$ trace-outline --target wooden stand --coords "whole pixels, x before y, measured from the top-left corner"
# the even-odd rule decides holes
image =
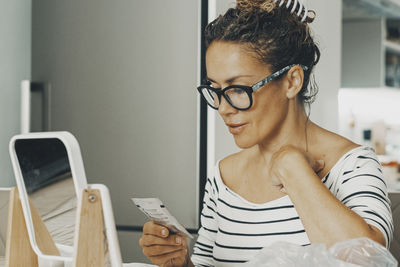
[[[103,214],[101,202],[100,190],[88,189],[82,192],[82,201],[79,207],[79,229],[76,236],[77,240],[74,252],[74,266],[84,267],[89,266],[104,266],[105,259],[105,255],[104,245],[105,241],[103,219]],[[30,243],[25,220],[17,188],[14,188],[10,194],[7,232],[6,253],[6,267],[38,267],[38,256],[33,250]],[[50,255],[60,255],[60,254],[54,242],[45,225],[34,206],[30,203],[33,225],[34,223],[36,241],[43,254]]]
[[[38,257],[34,252],[31,246],[23,214],[21,203],[19,197],[17,188],[14,188],[10,193],[9,203],[8,218],[7,232],[6,251],[5,259],[6,263],[6,267],[11,267],[15,266],[28,267],[28,266],[37,267],[38,265]]]
[[[82,200],[79,212],[80,213],[79,230],[75,237],[78,240],[75,244],[74,262],[74,266],[85,267],[91,267],[104,266],[105,253],[104,246],[105,241],[102,206],[100,192],[96,189],[85,189],[82,193]]]

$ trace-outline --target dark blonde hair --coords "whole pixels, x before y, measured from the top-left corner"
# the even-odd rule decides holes
[[[243,44],[245,49],[253,53],[256,58],[270,67],[272,73],[292,64],[301,64],[307,66],[308,70],[304,72],[304,80],[302,89],[299,93],[299,97],[302,102],[308,104],[313,102],[318,91],[318,89],[313,79],[310,78],[314,67],[318,62],[320,57],[320,50],[312,38],[308,24],[314,20],[315,15],[315,11],[309,11],[304,22],[301,21],[306,11],[302,10],[300,16],[286,7],[287,0],[284,5],[280,6],[273,0],[238,0],[235,8],[228,9],[226,13],[220,16],[205,27],[205,41],[207,49],[213,41],[223,41]]]

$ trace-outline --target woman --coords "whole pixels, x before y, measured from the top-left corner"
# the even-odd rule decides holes
[[[199,235],[190,260],[186,240],[178,235],[170,234],[167,228],[150,222],[145,224],[140,242],[144,253],[153,263],[163,266],[228,266],[244,264],[260,249],[277,241],[285,241],[303,245],[314,243],[323,243],[330,246],[339,241],[360,237],[368,237],[385,246],[389,245],[393,229],[392,220],[386,185],[382,176],[381,167],[372,149],[360,146],[311,122],[306,111],[306,105],[312,102],[315,95],[315,88],[309,77],[321,54],[312,39],[308,25],[313,20],[301,6],[299,13],[291,11],[289,0],[280,6],[272,0],[242,0],[206,27],[206,50],[207,85],[199,86],[198,90],[212,107],[217,109],[234,138],[235,143],[243,150],[216,163],[215,176],[207,179]]]

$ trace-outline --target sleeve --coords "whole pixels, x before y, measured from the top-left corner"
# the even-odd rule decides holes
[[[216,218],[217,204],[217,191],[215,177],[213,180],[207,179],[204,196],[203,203],[203,208],[201,214],[201,226],[198,232],[198,238],[195,244],[193,249],[193,253],[191,259],[195,266],[214,266],[215,264],[213,258],[213,250],[218,229],[218,226]]]
[[[388,197],[386,181],[383,176],[381,165],[375,153],[372,149],[364,148],[360,154],[352,155],[347,158],[339,178],[336,197],[345,205],[364,219],[367,223],[376,227],[384,234],[386,242],[386,247],[389,247],[393,233],[393,223],[390,205],[390,201]]]

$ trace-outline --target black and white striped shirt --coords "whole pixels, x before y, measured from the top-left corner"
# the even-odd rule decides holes
[[[301,245],[310,245],[309,239],[302,223],[290,199],[287,195],[278,199],[262,204],[257,204],[249,202],[228,188],[221,179],[219,168],[219,162],[216,163],[214,178],[207,180],[201,218],[201,227],[198,232],[199,236],[194,246],[194,252],[192,256],[192,260],[195,266],[225,266],[242,265],[249,260],[262,248],[268,246],[277,241],[285,241]],[[390,243],[393,231],[392,218],[386,183],[382,175],[381,166],[372,148],[365,147],[358,147],[344,154],[322,181],[337,198],[348,207],[362,217],[367,223],[376,227],[383,233],[386,239],[386,244]]]

